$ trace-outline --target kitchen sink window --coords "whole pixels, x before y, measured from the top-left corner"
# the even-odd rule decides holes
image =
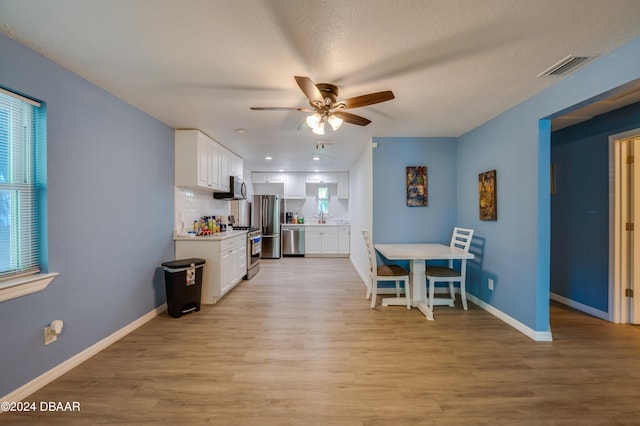
[[[328,213],[329,205],[329,188],[325,186],[319,186],[318,189],[318,217],[326,217]]]
[[[41,247],[45,246],[42,220],[46,190],[46,152],[45,132],[46,126],[45,109],[40,103],[0,88],[0,301],[21,296],[46,287],[55,274],[39,274],[43,262]],[[21,286],[34,286],[38,288],[31,291]]]

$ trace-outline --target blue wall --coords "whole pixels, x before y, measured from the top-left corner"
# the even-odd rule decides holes
[[[640,127],[640,102],[597,117],[589,121],[565,128],[553,133],[551,137],[551,159],[555,169],[555,194],[551,198],[551,291],[569,299],[608,313],[609,235],[609,136]]]
[[[132,322],[165,302],[163,275],[158,265],[173,258],[173,129],[161,123],[5,36],[0,34],[0,85],[47,103],[48,169],[48,269],[61,274],[44,291],[0,303],[0,396],[5,395]],[[45,347],[43,341],[43,330],[53,319],[62,319],[66,325],[58,341]]]
[[[549,332],[550,228],[550,202],[549,185],[550,143],[549,118],[578,104],[606,96],[616,88],[640,77],[638,62],[640,55],[640,39],[636,39],[568,76],[559,80],[556,84],[459,138],[458,153],[458,222],[469,224],[483,244],[482,261],[482,274],[472,274],[467,285],[470,292],[536,332]],[[478,220],[477,174],[491,169],[497,169],[497,185],[498,221],[485,222]],[[495,291],[487,291],[486,275],[495,277]]]
[[[378,145],[373,151],[373,243],[422,242],[426,241],[448,243],[454,226],[456,226],[456,197],[457,189],[456,138],[373,138]],[[408,207],[406,203],[406,166],[427,166],[427,207]]]
[[[449,244],[456,217],[457,169],[456,164],[456,138],[417,138],[373,138],[378,147],[373,150],[373,243],[420,242],[439,242]],[[406,166],[427,166],[427,207],[408,207],[406,201]],[[380,258],[382,263],[395,264],[402,266],[409,270],[409,261],[392,261]],[[394,283],[384,283],[381,287],[392,285]]]
[[[551,209],[550,182],[551,142],[550,119],[567,111],[610,95],[623,85],[639,78],[640,39],[636,39],[607,55],[559,80],[556,84],[458,138],[375,138],[378,145],[373,154],[373,237],[375,242],[447,241],[454,224],[475,229],[472,249],[477,258],[468,267],[467,289],[472,294],[536,333],[549,333],[549,303],[551,248]],[[404,166],[427,164],[429,185],[429,208],[406,208],[404,201]],[[498,221],[479,221],[477,184],[479,173],[496,169]],[[495,289],[489,292],[487,284],[488,277],[494,279]],[[452,201],[447,195],[456,196]]]

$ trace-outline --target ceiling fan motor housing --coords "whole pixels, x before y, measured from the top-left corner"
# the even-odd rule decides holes
[[[322,95],[325,101],[325,106],[330,106],[337,101],[338,93],[338,88],[336,85],[324,83],[315,84]],[[326,99],[330,99],[329,103]]]

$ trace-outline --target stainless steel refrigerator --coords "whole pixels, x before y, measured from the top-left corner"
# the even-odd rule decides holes
[[[261,258],[281,258],[280,247],[281,198],[277,195],[254,195],[252,206],[252,226],[258,227],[262,231],[261,250]]]

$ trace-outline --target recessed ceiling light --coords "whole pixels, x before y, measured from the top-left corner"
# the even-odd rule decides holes
[[[239,128],[235,129],[235,132],[238,133],[246,133],[249,131],[246,129],[242,128]]]
[[[272,157],[271,156],[267,156],[266,155],[265,160],[272,160]]]
[[[313,157],[314,162],[315,161],[319,161],[320,159],[320,158],[316,156],[317,157]]]

